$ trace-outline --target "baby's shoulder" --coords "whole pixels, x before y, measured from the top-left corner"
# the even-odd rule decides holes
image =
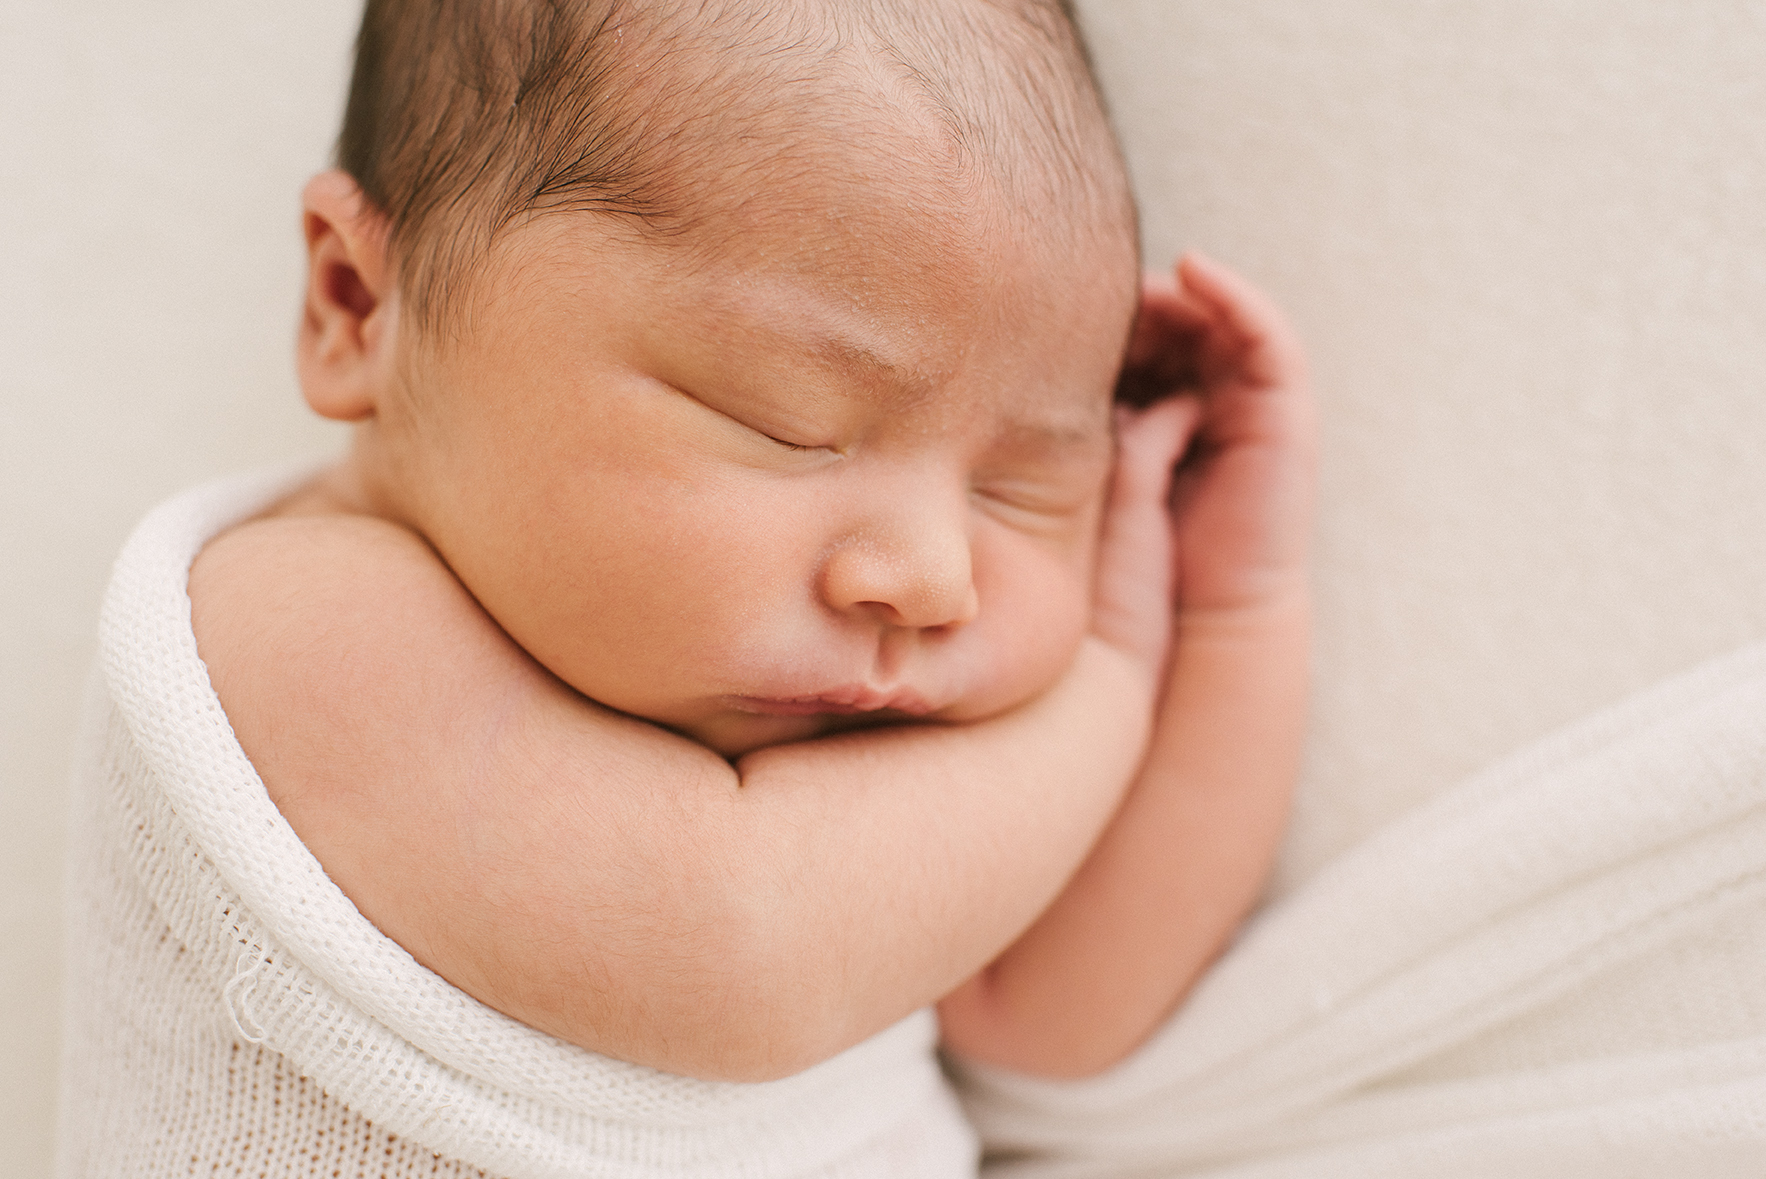
[[[234,618],[255,617],[260,624],[276,616],[307,616],[319,608],[332,609],[366,596],[385,602],[385,595],[418,597],[440,596],[457,583],[439,557],[415,532],[389,520],[355,513],[271,514],[236,525],[207,542],[192,564],[188,583],[194,618],[226,627]]]
[[[502,635],[432,547],[413,529],[386,518],[357,512],[329,511],[278,511],[242,523],[216,536],[200,551],[189,572],[189,593],[199,648],[214,647],[217,653],[231,652],[230,639],[261,651],[264,642],[297,634],[316,642],[370,642],[371,636],[428,631],[456,641]]]
[[[351,763],[389,735],[373,729],[397,729],[404,743],[432,743],[447,735],[449,720],[544,675],[483,611],[422,536],[394,522],[357,513],[268,515],[236,526],[209,542],[190,568],[191,625],[213,687],[241,742],[280,804],[283,785],[321,774],[320,758],[334,765]]]

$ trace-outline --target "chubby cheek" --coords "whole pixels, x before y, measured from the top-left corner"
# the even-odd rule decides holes
[[[652,471],[626,485],[603,470],[595,508],[581,511],[569,532],[575,539],[570,591],[558,604],[571,617],[558,620],[572,640],[554,670],[583,693],[612,706],[667,723],[686,724],[703,696],[755,691],[755,671],[795,647],[789,631],[802,617],[808,596],[805,548],[813,548],[794,518],[794,504],[770,502],[763,489],[729,486],[729,480],[657,481]],[[566,502],[582,503],[581,494],[571,494]]]
[[[1092,607],[1090,544],[1062,547],[1019,535],[988,536],[978,536],[973,555],[981,611],[965,639],[971,644],[970,669],[973,687],[949,719],[975,719],[1018,705],[1053,684],[1067,668],[1090,626]]]

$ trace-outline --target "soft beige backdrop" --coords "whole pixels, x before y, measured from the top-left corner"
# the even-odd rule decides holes
[[[1475,0],[1452,4],[1410,0],[1101,0],[1091,5],[1094,40],[1144,198],[1150,259],[1194,245],[1225,257],[1280,294],[1313,350],[1325,413],[1318,706],[1313,755],[1284,878],[1292,881],[1393,813],[1519,743],[1656,678],[1766,632],[1766,3],[1723,0]]]
[[[97,605],[109,564],[135,518],[168,493],[205,477],[335,445],[336,436],[309,419],[299,402],[289,360],[300,272],[297,192],[306,175],[324,163],[340,105],[356,5],[346,0],[292,4],[7,0],[0,4],[0,618],[0,980],[0,1177],[33,1178],[50,1172],[60,974],[59,917],[64,784],[79,695],[89,665]]]
[[[1091,33],[1144,199],[1149,259],[1164,264],[1184,246],[1204,247],[1272,288],[1291,310],[1314,352],[1326,418],[1318,707],[1306,782],[1278,887],[1289,888],[1384,819],[1517,744],[1649,681],[1766,632],[1766,21],[1766,3],[1737,0],[1464,0],[1090,0]],[[0,1177],[47,1170],[54,1076],[62,787],[104,570],[131,523],[153,501],[200,478],[338,444],[300,408],[287,360],[299,279],[296,190],[325,157],[339,104],[355,3],[264,4],[13,1],[0,10],[0,596],[0,1091]]]

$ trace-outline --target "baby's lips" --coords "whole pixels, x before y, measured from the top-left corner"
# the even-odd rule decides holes
[[[813,694],[778,697],[734,696],[727,698],[731,707],[739,711],[781,716],[844,715],[888,711],[918,716],[930,713],[934,708],[918,691],[907,688],[878,689],[865,685],[847,685]]]

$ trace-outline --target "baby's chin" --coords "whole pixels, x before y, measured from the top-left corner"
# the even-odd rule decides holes
[[[669,727],[728,759],[734,759],[765,747],[805,740],[821,735],[820,717],[779,717],[734,713],[719,713],[705,719],[688,724],[677,724]]]
[[[886,711],[856,714],[816,714],[804,716],[771,716],[731,711],[724,712],[691,724],[677,724],[670,727],[731,761],[766,747],[789,744],[849,731],[913,723],[927,723],[927,718]]]

